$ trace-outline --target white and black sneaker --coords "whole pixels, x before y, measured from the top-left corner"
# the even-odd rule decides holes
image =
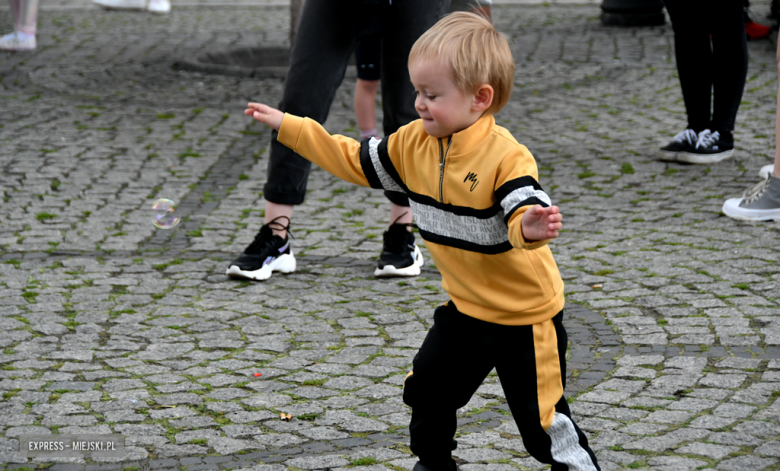
[[[674,162],[678,161],[678,156],[680,152],[687,151],[694,149],[698,138],[697,133],[691,129],[687,129],[676,135],[670,143],[660,148],[658,155],[659,160],[670,162]]]
[[[274,272],[291,273],[296,270],[296,261],[290,246],[289,237],[283,239],[273,233],[271,226],[277,226],[289,232],[289,218],[281,216],[261,227],[253,242],[247,247],[242,255],[232,262],[226,271],[226,275],[237,278],[261,281],[269,279]],[[288,226],[281,225],[277,220],[283,218],[288,219]]]
[[[719,131],[712,132],[707,129],[698,134],[698,138],[695,147],[678,153],[678,161],[691,164],[710,164],[719,162],[732,156],[733,154],[733,143],[727,143],[722,141]]]
[[[416,276],[420,274],[420,269],[424,261],[421,251],[416,245],[414,235],[406,229],[410,224],[392,224],[383,235],[383,249],[374,276],[379,277],[408,276]]]

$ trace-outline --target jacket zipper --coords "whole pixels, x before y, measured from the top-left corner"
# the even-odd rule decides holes
[[[443,148],[442,139],[440,138],[438,139],[440,154],[440,175],[439,190],[440,202],[443,203],[443,180],[444,172],[446,157],[452,142],[452,137],[450,137],[448,143],[446,151]]]

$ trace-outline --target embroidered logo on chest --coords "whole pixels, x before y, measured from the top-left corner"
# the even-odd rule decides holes
[[[477,179],[477,174],[469,172],[464,180],[464,183],[468,182],[472,182],[471,183],[470,191],[473,191],[478,184],[479,183]]]

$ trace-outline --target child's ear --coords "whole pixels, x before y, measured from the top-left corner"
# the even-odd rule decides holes
[[[491,85],[487,84],[483,84],[479,86],[474,95],[472,106],[473,111],[483,112],[490,108],[494,97],[494,91]]]

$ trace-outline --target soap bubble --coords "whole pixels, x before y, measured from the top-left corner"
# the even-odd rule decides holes
[[[176,226],[180,221],[179,215],[175,212],[176,208],[174,201],[166,198],[159,198],[154,204],[152,208],[153,212],[153,222],[156,227],[160,229],[170,229]]]

